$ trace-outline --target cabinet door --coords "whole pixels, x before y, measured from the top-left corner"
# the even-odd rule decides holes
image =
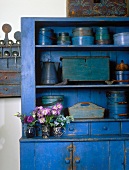
[[[41,143],[36,143],[35,146],[35,170],[63,170],[67,169],[72,170],[72,149],[69,149],[73,147],[72,146],[71,142],[45,142]]]
[[[95,142],[84,142],[80,143],[78,142],[74,142],[73,147],[74,147],[73,160],[73,169],[76,170],[124,170],[124,142],[122,141],[97,141]]]

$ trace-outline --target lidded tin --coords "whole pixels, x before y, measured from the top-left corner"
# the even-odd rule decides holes
[[[57,39],[57,44],[60,45],[70,45],[71,43],[69,33],[65,32],[61,32],[60,34],[59,32],[59,35]]]
[[[129,45],[129,32],[124,32],[122,33],[118,33],[113,35],[114,40],[114,44],[117,45]]]
[[[45,107],[50,107],[50,108],[58,103],[62,103],[60,104],[64,105],[64,96],[62,95],[45,95],[47,96],[42,96],[42,105]]]
[[[94,40],[92,28],[88,27],[77,27],[79,28],[74,28],[72,32],[73,36],[72,37],[72,44],[75,45],[92,45],[94,42]]]
[[[73,29],[72,33],[73,35],[73,37],[84,36],[92,36],[93,34],[92,28],[90,27],[80,27]]]
[[[96,44],[102,45],[106,44],[110,44],[111,40],[110,41],[110,36],[109,32],[108,27],[97,27],[96,30],[95,36],[95,40]]]
[[[53,44],[54,34],[54,30],[50,28],[40,28],[38,36],[38,44],[41,45],[52,45]]]
[[[117,81],[118,79],[118,84],[129,84],[129,71],[115,71],[116,79]]]
[[[123,118],[127,118],[129,115],[129,93],[126,91],[108,91],[106,95],[107,97],[107,108],[109,112],[109,118],[116,118],[114,119]]]

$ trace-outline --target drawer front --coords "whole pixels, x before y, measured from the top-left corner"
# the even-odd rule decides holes
[[[2,85],[9,84],[20,84],[21,82],[21,73],[19,72],[0,72],[0,84],[4,84]]]
[[[121,134],[129,134],[129,122],[121,122]]]
[[[12,97],[10,96],[16,97],[21,96],[21,85],[0,85],[0,97]]]
[[[64,136],[65,135],[88,135],[88,123],[71,123],[69,124],[68,124],[65,130]]]
[[[94,122],[96,123],[91,123],[91,134],[94,135],[101,135],[110,134],[108,135],[113,134],[120,134],[120,122]]]

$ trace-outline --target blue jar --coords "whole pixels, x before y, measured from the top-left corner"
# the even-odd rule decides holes
[[[54,32],[53,29],[47,28],[42,28],[39,30],[38,39],[38,44],[41,45],[52,45],[53,43],[54,36]]]

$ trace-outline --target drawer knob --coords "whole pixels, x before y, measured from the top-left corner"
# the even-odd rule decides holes
[[[108,127],[104,126],[103,129],[104,130],[108,130]]]
[[[70,127],[69,130],[70,131],[74,131],[74,127]]]
[[[78,157],[76,157],[75,160],[76,163],[80,163],[80,158]]]
[[[65,161],[66,164],[69,164],[70,162],[69,158],[66,158]]]

